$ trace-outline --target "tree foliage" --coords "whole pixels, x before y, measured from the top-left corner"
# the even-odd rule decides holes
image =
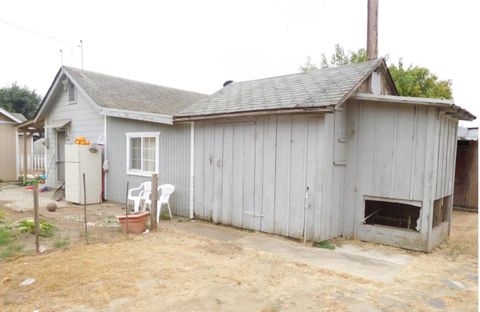
[[[451,80],[439,80],[435,74],[431,73],[428,68],[410,65],[407,69],[400,58],[397,65],[393,63],[389,65],[389,69],[400,96],[424,97],[448,99],[452,98]],[[353,63],[358,63],[367,61],[366,50],[362,48],[356,51],[351,51],[346,52],[341,45],[337,44],[335,47],[335,51],[332,55],[328,63],[327,58],[322,52],[321,61],[319,66],[312,62],[311,58],[307,57],[305,64],[300,66],[299,70],[305,72],[331,66],[338,66]]]
[[[0,89],[0,107],[1,107],[10,112],[19,113],[23,114],[28,120],[34,116],[40,102],[41,102],[41,98],[34,90],[30,90],[29,88],[25,86],[21,87],[14,83],[10,86],[6,87]]]
[[[400,95],[404,96],[421,97],[448,99],[452,99],[451,80],[439,80],[435,74],[431,73],[428,68],[410,65],[408,68],[405,68],[401,59],[400,58],[398,65],[392,64],[389,67],[390,72]]]

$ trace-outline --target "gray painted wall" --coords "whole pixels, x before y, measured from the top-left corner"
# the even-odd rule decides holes
[[[432,249],[427,246],[431,231],[433,200],[453,194],[453,183],[456,129],[457,121],[440,117],[436,108],[430,107],[395,104],[383,104],[368,102],[350,101],[346,103],[347,119],[347,164],[343,232],[345,236],[355,236],[360,239],[426,251]],[[419,232],[363,224],[364,214],[364,196],[369,196],[418,202],[422,205],[419,222]]]
[[[268,116],[246,119],[231,119],[195,122],[195,156],[194,211],[197,217],[220,223],[298,238],[303,236],[304,223],[305,187],[311,187],[306,222],[308,240],[320,241],[342,235],[417,250],[428,251],[448,236],[448,221],[432,230],[433,200],[453,194],[453,183],[456,129],[457,121],[443,117],[437,108],[421,106],[350,101],[334,113],[299,115]],[[400,200],[422,206],[418,232],[390,227],[363,224],[365,195],[377,198]]]
[[[341,216],[338,204],[341,195],[341,186],[337,185],[334,177],[333,158],[333,136],[334,114],[301,115],[266,116],[248,119],[224,120],[195,122],[195,159],[194,212],[197,217],[225,224],[298,238],[303,237],[305,210],[305,195],[306,187],[310,187],[306,219],[307,239],[319,241],[336,236],[342,231],[339,222]],[[342,152],[338,150],[338,157],[342,158]]]
[[[53,104],[47,112],[46,119],[46,126],[50,123],[58,120],[71,119],[71,122],[68,128],[67,134],[70,138],[70,142],[73,142],[76,136],[82,135],[92,142],[96,142],[99,136],[103,136],[104,128],[104,117],[97,112],[92,104],[77,90],[77,99],[75,104],[68,104],[67,93],[62,89],[56,96]],[[56,175],[57,148],[56,143],[56,129],[45,129],[48,142],[48,148],[46,148],[47,180],[47,185],[54,188],[57,184]]]
[[[129,188],[138,187],[141,183],[152,180],[148,177],[130,175],[126,175],[126,132],[160,132],[159,151],[159,183],[162,184],[166,183],[173,184],[176,188],[175,192],[170,199],[173,214],[184,216],[189,216],[190,176],[190,125],[186,124],[173,126],[159,124],[113,117],[107,117],[107,135],[106,158],[109,162],[109,171],[106,178],[107,189],[106,192],[106,199],[113,201],[123,203],[125,202],[127,180],[129,183]]]

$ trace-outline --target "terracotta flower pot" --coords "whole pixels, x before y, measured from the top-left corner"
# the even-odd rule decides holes
[[[128,221],[126,215],[123,215],[117,216],[122,227],[122,231],[123,233],[127,233],[127,220],[128,222],[128,233],[132,233],[139,234],[143,233],[146,230],[147,226],[147,219],[150,214],[147,212],[144,212],[140,213],[128,214]]]

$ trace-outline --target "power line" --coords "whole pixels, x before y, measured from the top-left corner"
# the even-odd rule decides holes
[[[14,24],[1,19],[0,18],[0,22],[9,26],[15,28],[19,29],[23,31],[28,32],[35,35],[43,37],[47,39],[68,45],[72,47],[74,47],[76,46],[67,41],[60,39],[54,37],[28,28],[24,27],[20,25]]]

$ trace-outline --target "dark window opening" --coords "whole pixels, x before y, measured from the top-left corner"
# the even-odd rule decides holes
[[[372,225],[382,225],[417,231],[417,221],[420,215],[420,207],[402,203],[371,200],[365,200],[365,216],[364,223]]]
[[[433,220],[432,227],[435,227],[448,220],[448,209],[450,205],[451,196],[447,196],[447,197],[442,198],[434,201],[433,210]]]

